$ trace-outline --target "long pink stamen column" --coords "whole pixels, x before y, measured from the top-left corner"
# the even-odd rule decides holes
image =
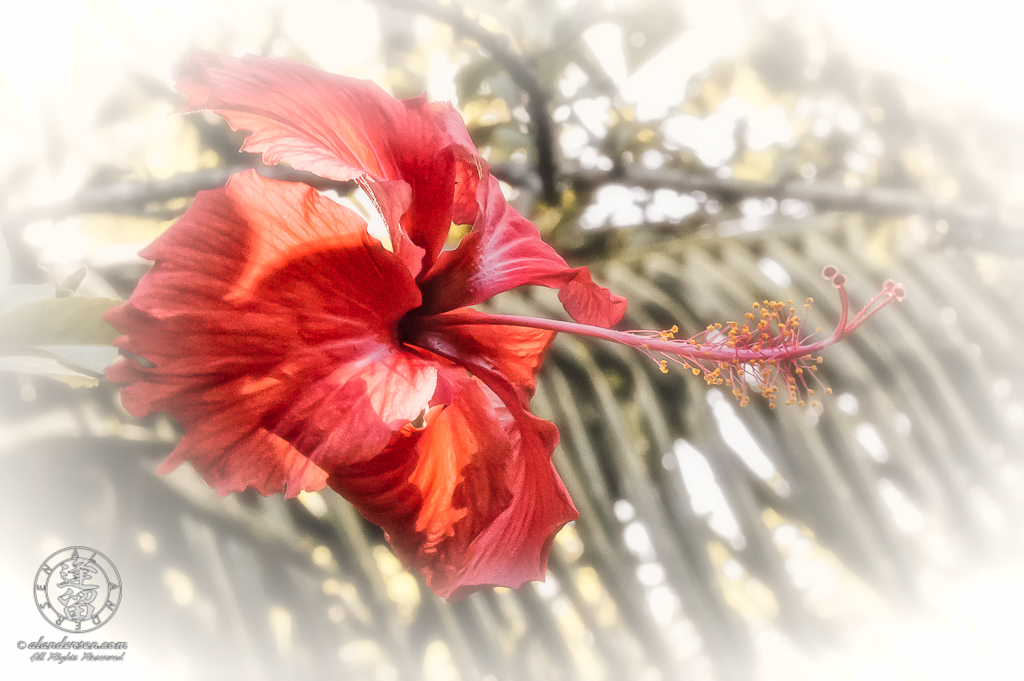
[[[676,327],[666,331],[619,331],[572,322],[514,315],[492,314],[481,315],[457,311],[449,312],[424,320],[430,326],[482,324],[530,327],[610,341],[638,349],[658,363],[662,371],[667,371],[667,361],[679,363],[697,375],[703,375],[709,385],[728,385],[744,406],[748,402],[747,379],[752,380],[773,408],[780,384],[786,387],[787,404],[804,403],[801,395],[815,393],[807,381],[807,375],[813,376],[822,357],[816,355],[820,350],[841,340],[854,331],[866,320],[893,301],[902,301],[906,288],[890,279],[881,291],[851,319],[844,276],[832,266],[826,266],[821,274],[837,288],[841,304],[840,319],[833,333],[825,339],[809,342],[809,336],[803,334],[800,320],[790,300],[785,304],[774,301],[753,304],[754,312],[745,313],[745,323],[715,324],[688,339],[675,339]],[[813,300],[808,298],[803,308],[809,308]]]

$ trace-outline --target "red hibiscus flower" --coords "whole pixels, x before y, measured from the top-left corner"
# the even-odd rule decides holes
[[[466,322],[440,327],[430,320],[526,283],[557,287],[567,311],[578,321],[606,326],[623,316],[625,300],[592,283],[586,268],[572,269],[541,239],[535,227],[508,206],[454,109],[419,98],[398,102],[371,83],[326,74],[300,64],[254,58],[205,57],[188,63],[177,86],[191,97],[186,110],[214,109],[235,127],[253,131],[244,148],[336,180],[356,179],[376,203],[389,228],[393,253],[367,234],[364,220],[305,185],[268,180],[251,171],[234,176],[223,189],[200,193],[188,213],[142,254],[156,263],[127,302],[106,316],[124,334],[118,344],[156,365],[149,369],[130,359],[110,369],[109,378],[125,384],[121,400],[133,415],[166,410],[184,426],[185,436],[160,470],[166,473],[188,459],[222,495],[251,486],[264,494],[317,490],[328,484],[384,529],[401,560],[421,571],[437,594],[450,597],[489,584],[517,586],[526,580],[543,578],[548,550],[558,528],[578,516],[550,461],[558,430],[527,411],[536,373],[555,333],[532,328],[484,326]],[[455,251],[442,252],[452,222],[474,226]]]
[[[745,396],[744,366],[759,377],[767,396],[780,381],[791,395],[807,387],[801,372],[813,363],[809,355],[839,338],[903,291],[893,283],[847,326],[841,275],[831,272],[844,302],[843,323],[830,338],[812,343],[800,333],[798,322],[773,307],[755,328],[737,325],[693,339],[609,330],[625,312],[625,300],[592,282],[587,268],[571,268],[542,240],[536,228],[508,205],[455,110],[422,97],[398,102],[371,83],[330,75],[300,64],[252,57],[202,56],[184,65],[177,85],[190,99],[184,111],[211,109],[250,134],[242,148],[334,180],[355,180],[367,192],[389,228],[391,251],[367,233],[364,220],[303,184],[266,180],[253,170],[233,176],[223,189],[200,193],[185,215],[142,254],[155,263],[128,301],[104,317],[124,334],[117,344],[149,362],[128,359],[107,370],[110,380],[124,384],[122,403],[135,416],[165,410],[180,422],[186,434],[159,471],[166,474],[187,459],[221,495],[251,486],[263,494],[319,490],[327,484],[383,529],[403,563],[420,571],[436,594],[454,599],[486,585],[515,586],[544,576],[550,545],[558,529],[578,516],[550,461],[559,436],[554,425],[530,414],[529,403],[542,359],[556,332],[571,332],[628,344],[650,355],[668,357]],[[470,307],[522,284],[559,288],[559,299],[576,323],[480,313]],[[442,251],[452,223],[473,226],[454,250]]]

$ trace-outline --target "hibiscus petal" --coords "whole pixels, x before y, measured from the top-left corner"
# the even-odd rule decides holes
[[[125,334],[117,343],[157,365],[147,369],[130,360],[109,369],[110,380],[132,383],[121,392],[124,405],[136,415],[165,410],[185,426],[186,435],[164,468],[188,460],[223,493],[249,485],[268,495],[287,486],[289,493],[322,485],[327,459],[365,460],[378,454],[398,429],[421,412],[435,390],[436,367],[404,350],[397,340],[397,321],[421,301],[415,285],[402,263],[366,233],[365,224],[354,214],[303,185],[268,180],[250,171],[233,177],[224,189],[201,193],[187,214],[143,253],[156,262],[127,303],[106,313],[106,319]]]
[[[206,481],[222,495],[252,487],[267,496],[284,490],[289,498],[303,491],[314,491],[324,488],[328,474],[284,440],[263,428],[253,425],[250,416],[258,407],[247,397],[244,378],[218,386],[202,394],[196,394],[179,378],[149,372],[132,359],[115,364],[107,370],[108,378],[115,382],[132,384],[122,389],[122,403],[129,412],[139,416],[167,407],[186,428],[186,435],[157,471],[161,474],[169,473],[186,460],[192,461],[196,469],[202,472]],[[193,399],[174,399],[175,395],[187,390]],[[218,409],[220,418],[210,420],[209,411]]]
[[[555,334],[531,328],[463,324],[409,330],[411,343],[455,365],[440,369],[433,403],[446,405],[443,411],[428,420],[423,432],[407,439],[394,441],[388,452],[392,462],[416,460],[416,469],[407,468],[408,475],[399,514],[391,515],[386,507],[367,512],[361,494],[352,495],[352,476],[331,476],[329,483],[387,531],[393,546],[406,564],[419,570],[436,593],[456,600],[486,585],[520,586],[526,580],[543,579],[552,538],[563,525],[578,516],[550,460],[559,435],[554,425],[530,415],[527,407],[543,357]]]
[[[472,320],[487,318],[486,314],[470,309],[459,309],[459,324],[440,324],[435,320],[424,330],[418,330],[414,324],[407,324],[410,343],[449,358],[458,357],[473,364],[477,369],[484,367],[510,384],[517,394],[519,406],[526,410],[535,389],[536,377],[543,362],[544,354],[556,336],[555,332],[533,328],[502,325],[476,324]]]
[[[572,318],[581,323],[608,327],[620,320],[626,309],[626,299],[594,283],[587,268],[571,268],[541,237],[536,227],[508,205],[503,196],[497,178],[489,177],[478,185],[479,212],[473,229],[454,251],[442,253],[433,267],[421,281],[425,312],[434,314],[483,302],[497,294],[522,285],[539,285],[559,289],[559,299]]]
[[[517,588],[527,581],[545,579],[548,556],[556,534],[565,524],[580,518],[551,461],[551,455],[558,442],[558,431],[554,424],[534,416],[528,411],[502,407],[508,397],[502,397],[500,403],[494,405],[507,439],[511,442],[514,455],[504,469],[504,485],[512,491],[512,502],[495,520],[482,529],[467,549],[457,554],[459,560],[464,560],[457,572],[444,575],[445,581],[439,583],[440,593],[451,600],[458,600],[486,586],[506,586]],[[471,466],[465,473],[467,480],[477,480],[476,486],[463,485],[465,497],[480,493],[481,480],[486,480],[486,472]]]
[[[450,106],[427,103],[425,97],[397,101],[371,82],[329,74],[299,63],[248,56],[240,59],[219,55],[195,55],[179,69],[177,88],[191,98],[183,111],[210,109],[225,117],[234,129],[251,130],[242,150],[261,153],[266,164],[284,163],[335,180],[368,179],[368,187],[391,231],[392,242],[403,261],[412,262],[413,257],[403,252],[407,240],[424,251],[424,270],[428,269],[445,243],[453,213],[453,203],[465,204],[455,183],[456,175],[481,171],[476,162],[476,150],[460,117]],[[411,204],[393,204],[397,189],[373,191],[377,183],[404,182],[411,188]],[[410,268],[414,276],[419,272],[418,262]],[[401,226],[393,217],[401,215]]]
[[[479,210],[477,202],[478,182],[489,175],[490,167],[484,159],[479,156],[463,119],[450,103],[433,102],[427,105],[436,113],[446,133],[455,143],[452,148],[458,160],[456,168],[454,207],[452,222],[459,225],[474,224]]]
[[[516,407],[510,410],[483,383],[458,368],[444,368],[439,375],[438,396],[444,395],[447,403],[428,412],[424,429],[401,434],[383,453],[374,459],[330,471],[329,485],[352,502],[366,518],[382,527],[403,563],[420,571],[435,594],[455,600],[489,585],[517,587],[527,580],[543,579],[553,537],[564,524],[579,517],[549,459],[558,439],[556,427]]]
[[[333,209],[325,199],[307,186],[298,183],[266,182],[252,169],[229,178],[225,191],[235,210],[250,227],[249,253],[239,279],[227,297],[232,300],[243,300],[251,295],[260,280],[289,263],[307,254],[336,249],[351,249],[362,250],[372,243],[366,236],[367,226],[362,217],[347,208]]]

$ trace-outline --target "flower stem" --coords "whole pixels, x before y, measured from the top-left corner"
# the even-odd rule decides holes
[[[745,323],[712,324],[704,331],[686,339],[675,339],[676,327],[668,331],[620,331],[574,322],[505,314],[484,314],[471,310],[456,310],[425,318],[420,321],[434,328],[453,325],[500,325],[534,328],[610,341],[638,349],[660,365],[661,371],[667,371],[667,361],[673,361],[704,377],[709,384],[728,384],[744,405],[747,400],[747,383],[751,378],[773,405],[780,385],[784,387],[788,397],[787,403],[802,403],[801,394],[815,392],[806,379],[813,376],[821,357],[812,357],[821,350],[843,339],[885,306],[904,297],[905,287],[890,280],[877,295],[851,319],[844,275],[829,265],[821,273],[837,288],[841,306],[840,318],[834,331],[826,338],[814,342],[804,333],[792,302],[765,301],[753,304],[754,312],[745,313]],[[809,309],[812,298],[803,306]]]
[[[578,335],[614,342],[639,349],[675,355],[687,359],[703,359],[719,362],[730,362],[734,360],[745,363],[772,358],[781,360],[813,353],[839,340],[835,334],[824,340],[812,343],[768,350],[752,350],[740,348],[729,348],[714,342],[704,344],[691,340],[663,340],[605,328],[573,322],[506,314],[468,315],[459,311],[447,312],[435,318],[442,325],[478,324],[528,327]]]

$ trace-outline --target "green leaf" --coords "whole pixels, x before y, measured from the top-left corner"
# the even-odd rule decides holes
[[[40,265],[39,268],[45,272],[51,285],[55,291],[55,298],[64,298],[73,296],[75,292],[82,282],[88,271],[86,266],[81,267],[63,280],[59,282],[53,272],[44,266]]]
[[[48,375],[48,377],[63,383],[72,388],[90,388],[99,386],[99,380],[93,377],[79,374],[71,375]]]
[[[57,297],[67,297],[73,295],[84,279],[88,271],[87,266],[83,266],[67,277],[61,282]],[[62,292],[67,292],[63,295],[61,295]]]
[[[18,355],[20,356],[0,357],[0,371],[10,371],[45,376],[57,380],[73,387],[94,387],[100,384],[97,377],[78,371],[55,357],[50,357],[39,355]]]
[[[27,347],[54,345],[110,345],[120,334],[100,317],[107,310],[121,303],[116,300],[101,298],[68,297],[64,298],[37,300],[18,306],[0,314],[0,348]]]

